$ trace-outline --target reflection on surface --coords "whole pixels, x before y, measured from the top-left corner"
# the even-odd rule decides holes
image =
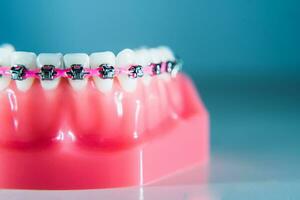
[[[1,191],[1,197],[9,197],[7,199],[13,200],[22,199],[27,199],[34,200],[41,199],[46,200],[55,199],[63,199],[86,200],[86,199],[93,200],[105,199],[114,200],[145,200],[149,199],[158,200],[166,200],[170,199],[175,200],[213,200],[218,199],[212,195],[206,187],[192,186],[175,186],[171,187],[146,187],[142,189],[136,188],[119,189],[97,190],[73,191],[9,191]]]
[[[61,191],[5,190],[0,191],[0,199],[19,200],[51,200],[69,199],[80,200],[98,200],[102,199],[117,200],[177,200],[217,200],[222,199],[236,200],[245,199],[256,200],[260,199],[264,200],[268,199],[300,199],[300,177],[293,173],[299,168],[300,164],[286,157],[279,156],[275,159],[265,160],[257,157],[245,156],[237,153],[235,157],[229,156],[225,154],[219,155],[213,155],[209,170],[196,166],[154,183],[141,188],[137,187],[113,189],[93,190]]]
[[[126,200],[142,200],[146,199],[164,200],[168,199],[183,200],[216,200],[215,199],[210,191],[207,183],[208,173],[207,167],[196,166],[178,173],[146,186],[142,187],[137,187],[113,189],[91,190],[63,191],[54,191],[10,190],[2,190],[0,193],[0,198],[13,200],[22,199],[31,199],[29,200],[41,199],[45,200],[52,199],[70,199],[81,200],[106,199],[115,200],[119,199]]]

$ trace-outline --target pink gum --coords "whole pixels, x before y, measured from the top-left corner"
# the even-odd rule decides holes
[[[197,164],[206,165],[209,160],[209,119],[208,114],[202,102],[200,101],[195,89],[188,78],[183,77],[184,82],[181,86],[185,92],[181,100],[186,107],[181,111],[182,115],[175,123],[170,125],[166,123],[160,125],[156,128],[152,129],[153,134],[141,141],[116,149],[100,149],[74,142],[72,134],[65,134],[59,136],[64,138],[53,140],[50,144],[37,146],[34,148],[19,148],[3,146],[0,147],[0,188],[37,189],[87,189],[100,188],[119,187],[148,184],[163,177],[190,166]]]

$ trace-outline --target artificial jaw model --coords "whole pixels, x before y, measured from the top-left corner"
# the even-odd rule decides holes
[[[182,64],[167,47],[147,48],[133,50],[125,49],[116,55],[111,51],[93,53],[89,55],[82,53],[67,54],[55,53],[42,53],[38,55],[30,52],[19,52],[9,45],[2,45],[0,51],[0,188],[39,189],[83,189],[117,187],[148,184],[167,175],[195,164],[206,164],[208,160],[208,114],[195,89],[189,78],[180,71]]]

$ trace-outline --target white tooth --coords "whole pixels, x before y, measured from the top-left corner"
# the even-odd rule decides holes
[[[18,52],[13,52],[11,56],[11,65],[23,65],[28,69],[35,69],[36,67],[36,54],[29,52],[20,52],[16,51]],[[34,78],[28,78],[21,81],[16,80],[16,85],[18,89],[24,92],[28,90],[31,86],[33,84]]]
[[[133,51],[129,49],[125,49],[118,53],[118,54],[116,58],[116,66],[118,67],[125,68],[123,67],[127,68],[130,66],[128,65],[136,64],[136,57],[134,51]],[[128,77],[128,75],[122,74],[121,74],[117,76],[120,83],[124,90],[128,92],[132,92],[136,90],[137,84],[137,79],[133,79]]]
[[[0,49],[0,67],[2,66],[7,67],[11,65],[11,53],[10,49],[8,49],[4,46],[2,45]],[[5,76],[1,76],[3,77],[0,77],[0,91],[3,90],[8,87],[8,86],[10,82],[10,77]]]
[[[160,46],[162,47],[158,47],[158,51],[160,52],[161,60],[162,62],[171,61],[175,61],[175,57],[173,53],[170,49],[171,48],[169,48],[165,46]],[[171,77],[170,74],[166,73],[163,73],[161,76],[161,78],[167,81],[169,81]]]
[[[65,65],[66,68],[70,68],[72,64],[79,64],[83,65],[84,68],[88,68],[89,66],[89,57],[87,54],[81,53],[74,53],[70,54],[67,54],[63,56]],[[88,82],[89,81],[85,78],[82,80],[73,80],[69,79],[69,82],[73,88],[73,89],[78,90],[84,89]]]
[[[164,62],[170,60],[169,58],[168,60],[168,56],[166,52],[169,52],[169,49],[166,47],[160,47],[156,48],[150,49],[151,61],[153,63],[157,63]],[[171,77],[168,73],[163,72],[162,74],[158,76],[160,78],[164,80],[169,81]]]
[[[0,48],[0,66],[10,66],[11,62],[10,58],[11,56],[11,52],[4,48]]]
[[[37,60],[37,64],[39,68],[41,68],[45,65],[52,65],[56,68],[63,68],[62,55],[61,53],[42,53],[38,55]],[[58,86],[60,79],[58,78],[51,80],[41,80],[41,84],[44,89],[49,90],[54,89]]]
[[[139,64],[143,66],[144,67],[148,66],[151,62],[151,60],[150,53],[148,49],[140,49],[135,51],[137,62]],[[145,85],[149,85],[151,81],[151,76],[148,74],[144,74],[143,78],[142,76],[142,81]]]
[[[151,48],[150,50],[149,48],[149,51],[151,59],[151,63],[160,63],[161,61],[161,57],[159,49],[155,48]]]
[[[113,52],[107,51],[105,52],[100,52],[94,53],[90,55],[90,62],[91,68],[97,68],[102,64],[107,64],[113,66],[115,66],[115,56]],[[93,78],[95,82],[97,88],[101,91],[105,93],[111,91],[113,84],[113,79],[105,79],[95,76]]]
[[[159,49],[162,60],[163,61],[175,61],[175,57],[171,49],[165,46],[161,46],[157,48]]]
[[[0,49],[3,49],[8,50],[6,51],[11,53],[15,51],[14,45],[13,47],[11,44],[2,44],[0,47]]]
[[[149,65],[151,61],[148,50],[146,49],[140,49],[135,51],[136,57],[136,62],[144,67]]]

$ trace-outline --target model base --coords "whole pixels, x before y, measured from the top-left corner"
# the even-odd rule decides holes
[[[181,121],[178,126],[162,136],[154,138],[145,143],[129,149],[115,152],[106,152],[86,150],[76,146],[71,147],[65,144],[52,146],[49,149],[24,151],[8,149],[0,149],[0,188],[31,189],[84,189],[103,188],[142,185],[154,181],[181,169],[199,163],[206,164],[208,160],[208,119],[206,115],[195,115],[184,121]]]

